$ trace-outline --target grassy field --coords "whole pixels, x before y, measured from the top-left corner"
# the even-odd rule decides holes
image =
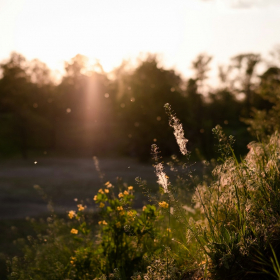
[[[8,160],[0,162],[0,219],[17,219],[44,214],[48,211],[46,202],[42,199],[34,189],[34,185],[38,185],[42,187],[46,194],[53,200],[55,205],[60,205],[55,207],[58,212],[65,212],[75,205],[73,198],[84,199],[92,198],[99,188],[107,181],[117,184],[118,178],[122,178],[124,182],[135,185],[135,178],[138,176],[155,185],[156,179],[152,165],[148,164],[142,164],[130,158],[105,158],[99,159],[99,163],[101,171],[105,175],[102,183],[100,179],[94,163],[93,159],[89,158],[35,158],[27,160]],[[37,164],[33,164],[36,160]]]
[[[9,159],[0,161],[0,267],[0,279],[5,279],[5,257],[12,256],[18,253],[17,248],[13,243],[14,239],[25,237],[33,232],[30,222],[26,221],[26,217],[47,217],[49,211],[47,207],[47,203],[38,193],[34,188],[34,185],[40,185],[49,198],[53,199],[55,211],[63,215],[76,206],[75,198],[92,201],[92,197],[96,194],[97,190],[107,181],[117,184],[119,178],[131,185],[135,185],[135,177],[139,176],[147,181],[151,186],[155,186],[156,182],[156,175],[151,164],[142,164],[135,160],[130,158],[103,158],[99,159],[99,164],[101,171],[104,175],[102,183],[92,158],[63,158],[35,157],[27,160],[15,159]],[[139,188],[136,194],[136,206],[141,207],[144,198]]]

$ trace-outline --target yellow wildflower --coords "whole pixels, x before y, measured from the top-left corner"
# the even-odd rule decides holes
[[[132,211],[128,211],[128,216],[133,217],[134,216],[134,212]]]
[[[71,260],[70,263],[73,264],[75,262]]]
[[[78,234],[78,230],[77,230],[73,228],[72,228],[70,232],[70,233],[74,234]]]
[[[104,219],[102,223],[104,224],[102,225],[107,225],[107,223]]]
[[[128,195],[129,194],[128,191],[124,191],[124,195]]]
[[[78,211],[82,211],[86,208],[81,204],[78,204],[77,207],[78,207]]]
[[[40,190],[42,188],[38,185],[34,185],[33,188],[36,190]]]
[[[118,206],[117,209],[118,211],[122,211],[123,209],[123,207],[122,206]]]
[[[101,202],[99,206],[101,208],[102,208],[106,205],[105,204]]]
[[[129,186],[128,189],[128,190],[132,191],[130,190],[133,190],[133,186]]]
[[[120,214],[121,216],[125,215],[125,211],[121,211]]]
[[[121,227],[121,223],[119,222],[117,222],[116,225],[117,228],[120,228]]]
[[[97,199],[97,195],[95,195],[93,199],[95,202]]]
[[[107,189],[103,190],[106,192],[104,193],[109,193],[109,190]]]
[[[101,225],[102,223],[102,221],[99,221],[98,224]]]
[[[109,181],[105,183],[105,185],[107,188],[111,188],[113,186]]]
[[[133,211],[129,211],[128,213],[129,219],[130,217],[133,221],[135,218],[135,212]]]
[[[169,204],[164,201],[163,202],[159,202],[159,206],[162,208],[166,208],[166,210],[169,206]]]
[[[103,189],[99,189],[99,191],[98,192],[102,194],[104,194],[104,193]]]
[[[123,196],[123,193],[119,193],[118,196],[120,198],[124,197]]]
[[[72,210],[70,211],[69,211],[68,215],[70,219],[71,219],[76,216],[76,212]]]
[[[167,232],[171,233],[171,229],[169,228],[167,228]]]
[[[146,206],[143,206],[142,210],[144,211],[148,208]]]

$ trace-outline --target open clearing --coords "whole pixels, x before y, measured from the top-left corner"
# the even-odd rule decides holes
[[[156,182],[156,176],[151,164],[142,164],[131,158],[99,158],[99,165],[102,173],[104,173],[104,181],[100,180],[99,176],[92,158],[34,158],[26,160],[2,160],[0,163],[0,219],[15,219],[24,218],[27,216],[36,216],[44,214],[48,212],[47,203],[38,193],[33,186],[38,184],[44,191],[54,202],[56,211],[63,212],[74,208],[76,203],[74,197],[92,204],[92,198],[103,184],[107,181],[112,182],[117,187],[117,177],[121,177],[123,181],[130,185],[134,185],[136,189],[136,201],[140,201],[143,197],[140,189],[137,189],[135,179],[138,176],[147,181],[149,185],[155,186]]]

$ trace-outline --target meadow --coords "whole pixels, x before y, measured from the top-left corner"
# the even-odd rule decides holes
[[[257,65],[266,63],[259,54],[248,53],[234,56],[228,66],[219,68],[220,84],[215,88],[208,87],[206,83],[211,57],[206,54],[199,55],[192,64],[194,75],[186,81],[175,70],[162,67],[157,56],[148,54],[134,67],[124,64],[111,73],[105,73],[100,66],[87,67],[85,57],[78,55],[65,64],[65,73],[59,82],[52,81],[51,71],[39,60],[28,61],[20,54],[12,53],[9,59],[1,64],[0,93],[0,180],[1,186],[0,203],[0,259],[1,279],[55,279],[59,280],[120,279],[210,279],[280,279],[279,254],[279,218],[280,213],[279,168],[280,141],[279,137],[280,111],[279,102],[280,68],[269,63],[261,75],[257,74]]]
[[[280,137],[277,131],[262,142],[251,142],[248,146],[249,151],[244,158],[237,159],[234,152],[234,137],[225,135],[220,125],[214,128],[213,133],[216,138],[219,155],[217,161],[204,162],[205,168],[212,169],[212,173],[196,173],[195,164],[189,162],[190,153],[187,149],[187,140],[184,135],[183,126],[167,103],[165,107],[181,156],[173,155],[169,161],[164,163],[160,155],[160,150],[156,143],[152,145],[153,166],[159,191],[152,190],[144,179],[137,177],[132,184],[119,180],[114,182],[107,179],[103,174],[98,159],[94,158],[96,169],[100,179],[99,188],[87,199],[75,198],[75,206],[64,215],[57,214],[50,199],[48,206],[51,214],[46,218],[39,221],[31,219],[36,234],[19,239],[16,244],[22,248],[22,255],[9,259],[7,263],[9,272],[8,279],[257,279],[279,279],[280,269],[278,261],[279,255],[279,209],[280,203],[279,170]],[[139,204],[134,203],[140,189],[145,197],[144,204],[139,210]],[[37,184],[35,187],[43,196],[47,193]],[[93,204],[98,211],[89,211]]]
[[[93,158],[64,157],[55,155],[32,155],[27,161],[20,158],[5,159],[0,162],[0,182],[1,186],[0,205],[0,224],[1,240],[0,245],[1,259],[0,278],[5,279],[7,274],[5,265],[7,256],[12,256],[19,253],[18,248],[12,242],[20,237],[24,237],[29,234],[34,234],[33,227],[26,217],[39,219],[46,218],[49,214],[49,210],[47,206],[48,198],[52,199],[56,213],[62,216],[76,205],[75,198],[86,201],[90,194],[92,197],[97,191],[101,184],[98,172],[96,170]],[[137,176],[144,177],[154,189],[156,187],[154,170],[150,164],[140,163],[135,159],[121,157],[115,158],[99,158],[100,167],[107,179],[114,183],[121,177],[123,181],[133,184]],[[48,195],[47,199],[42,197],[33,187],[37,185],[41,186]],[[136,204],[140,208],[142,205],[143,196],[141,192],[137,194],[137,200]],[[37,161],[36,166],[33,161]]]

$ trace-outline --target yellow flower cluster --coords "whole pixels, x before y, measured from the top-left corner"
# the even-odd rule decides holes
[[[122,211],[123,209],[123,207],[122,206],[118,206],[117,209],[118,211]]]
[[[123,193],[119,193],[118,196],[120,198],[122,198],[124,196]]]
[[[98,192],[102,194],[104,194],[104,193],[103,189],[99,189],[99,191]]]
[[[167,232],[171,233],[171,229],[169,228],[167,228]]]
[[[122,216],[125,215],[125,211],[120,211],[120,213],[118,213]]]
[[[114,187],[113,186],[109,181],[105,183],[105,186],[108,188]]]
[[[86,208],[81,204],[78,204],[77,207],[78,207],[78,211],[82,211]]]
[[[106,192],[104,193],[109,193],[109,190],[107,189],[103,190]]]
[[[70,263],[73,264],[75,263],[73,262],[77,259],[75,257],[71,257],[71,259]]]
[[[107,225],[107,223],[104,219],[103,221],[99,221],[98,224],[100,225],[104,224],[102,225]]]
[[[74,218],[76,216],[76,212],[72,210],[70,211],[69,211],[68,215],[70,219]]]
[[[128,211],[128,216],[133,217],[135,216],[133,215],[135,215],[133,211]]]
[[[95,202],[97,199],[97,195],[95,195],[93,199]]]
[[[129,195],[128,191],[124,191],[124,195]]]
[[[128,189],[130,191],[134,190],[133,189],[133,186],[129,186]]]
[[[162,208],[166,208],[166,210],[169,206],[169,204],[164,201],[163,202],[159,202],[159,206]]]
[[[70,233],[74,234],[78,234],[78,230],[73,228],[72,228],[70,232]]]
[[[101,208],[103,208],[105,205],[102,201],[99,206]]]
[[[144,211],[148,208],[146,206],[143,206],[142,210]]]

